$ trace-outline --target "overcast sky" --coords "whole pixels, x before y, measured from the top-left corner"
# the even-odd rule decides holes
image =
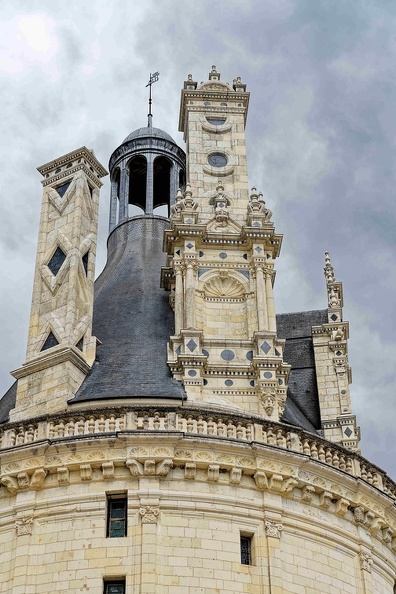
[[[180,90],[189,72],[195,81],[205,80],[214,63],[227,83],[240,75],[251,93],[247,130],[249,182],[263,192],[278,232],[285,234],[281,256],[277,263],[276,306],[278,313],[327,307],[323,270],[325,250],[329,250],[337,277],[344,285],[344,318],[350,322],[349,358],[353,373],[352,404],[362,430],[362,453],[396,478],[396,335],[395,331],[396,251],[395,188],[396,4],[394,0],[151,0],[95,0],[92,4],[76,0],[0,0],[0,94],[2,187],[0,229],[1,286],[0,393],[4,393],[13,381],[8,372],[24,362],[42,189],[36,167],[83,145],[93,149],[106,168],[110,154],[133,129],[146,125],[148,73],[161,71],[154,90],[154,125],[168,131],[184,149],[181,134],[177,131]],[[106,256],[109,183],[107,179],[101,193],[100,226],[97,273],[103,268]]]

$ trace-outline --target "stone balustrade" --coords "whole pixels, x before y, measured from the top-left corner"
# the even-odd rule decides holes
[[[168,431],[218,438],[255,442],[300,453],[362,479],[396,500],[396,485],[384,472],[357,454],[332,443],[320,437],[291,426],[266,420],[258,416],[239,414],[228,414],[224,411],[203,411],[185,407],[161,407],[136,406],[107,410],[105,409],[40,418],[32,422],[5,425],[0,435],[0,450],[18,447],[41,440],[57,441],[79,436],[115,434],[125,432]]]

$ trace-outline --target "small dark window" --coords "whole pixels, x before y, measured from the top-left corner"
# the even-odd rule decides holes
[[[107,530],[107,537],[123,537],[127,535],[127,498],[123,495],[110,495],[108,498],[108,507]]]
[[[247,565],[251,565],[251,553],[252,537],[250,536],[245,536],[241,535],[240,538],[240,546],[241,560],[241,564]]]
[[[88,186],[88,187],[90,194],[91,200],[93,197],[93,189],[89,183]]]
[[[104,594],[125,594],[125,578],[123,579],[113,579],[109,580],[105,579],[104,582]]]

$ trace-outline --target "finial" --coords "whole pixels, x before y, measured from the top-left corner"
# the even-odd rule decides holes
[[[149,104],[148,123],[148,127],[152,129],[152,84],[158,81],[159,77],[159,73],[158,71],[153,74],[150,73],[150,78],[148,83],[145,87],[149,86]]]
[[[209,74],[209,80],[220,80],[220,73],[217,72],[215,64],[214,66],[213,64],[211,72]]]
[[[325,252],[325,265],[324,272],[327,284],[335,282],[334,268],[333,267],[331,263],[329,252]]]

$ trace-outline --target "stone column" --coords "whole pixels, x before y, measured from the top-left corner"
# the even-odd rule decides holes
[[[153,214],[154,177],[154,155],[150,153],[145,155],[147,160],[147,166],[146,189],[146,197],[145,214]]]
[[[185,329],[194,328],[194,266],[193,262],[188,262],[186,268],[185,291]]]
[[[175,335],[179,335],[181,330],[183,326],[183,312],[184,306],[183,283],[183,270],[182,266],[178,265],[175,268],[176,281],[175,284]]]
[[[170,199],[169,203],[171,207],[175,202],[175,198],[177,191],[178,187],[179,167],[174,163],[173,162],[170,174]]]
[[[271,332],[276,332],[276,321],[274,301],[273,293],[272,280],[272,272],[273,274],[272,268],[266,266],[265,273],[265,280],[266,294],[268,317],[268,330]]]
[[[124,163],[120,174],[120,184],[119,207],[119,222],[125,221],[128,217],[129,190],[129,172]]]
[[[263,330],[268,329],[268,315],[267,308],[266,295],[264,281],[264,277],[263,270],[261,266],[256,266],[255,273],[256,271],[256,297],[257,305],[258,327],[259,331]]]
[[[118,183],[114,178],[111,182],[111,192],[110,203],[109,226],[109,233],[113,230],[117,223],[117,202],[118,198],[117,193],[118,187]]]

